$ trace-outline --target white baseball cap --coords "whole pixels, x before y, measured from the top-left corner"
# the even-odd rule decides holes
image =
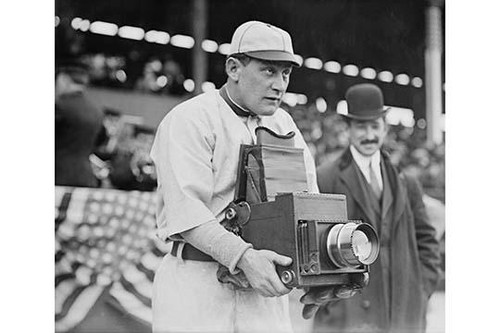
[[[243,53],[251,57],[264,60],[275,61],[287,61],[297,66],[301,66],[297,57],[294,53],[291,38],[288,32],[272,25],[258,21],[249,21],[239,26],[234,33],[232,39],[230,47],[230,55],[234,54]]]

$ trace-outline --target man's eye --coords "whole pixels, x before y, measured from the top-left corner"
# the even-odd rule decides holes
[[[275,71],[271,68],[266,68],[265,71],[265,73],[271,75],[275,73]]]

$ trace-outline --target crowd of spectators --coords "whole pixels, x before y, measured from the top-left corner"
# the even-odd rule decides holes
[[[161,58],[157,57],[148,58],[141,61],[132,54],[125,56],[117,56],[107,55],[99,54],[87,54],[80,59],[89,66],[90,82],[93,86],[117,87],[132,89],[146,93],[173,95],[185,95],[190,94],[183,85],[185,77],[178,63],[168,54]],[[411,128],[400,125],[392,125],[384,147],[391,153],[391,158],[402,170],[419,178],[427,194],[445,203],[445,176],[444,172],[445,156],[445,145],[427,145],[425,137],[425,129],[420,126],[415,126]],[[319,112],[313,103],[302,105],[297,104],[293,107],[283,103],[283,107],[288,110],[296,122],[310,148],[317,166],[328,160],[337,158],[348,145],[347,125],[335,111],[330,109],[325,112]],[[136,136],[124,139],[125,130],[116,131],[116,125],[110,125],[118,115],[108,114],[107,119],[111,143],[107,143],[107,151],[114,151],[114,158],[126,161],[133,160],[132,155],[140,155],[143,164],[147,154],[140,149],[147,150],[147,144],[132,149],[130,142],[134,142]],[[134,70],[132,64],[141,64]],[[115,133],[121,133],[121,138],[116,137]],[[147,185],[147,189],[151,189],[151,185]],[[122,157],[127,154],[127,158]]]
[[[155,94],[183,95],[189,93],[184,87],[185,76],[178,62],[175,61],[171,55],[167,54],[162,57],[151,57],[143,59],[145,57],[132,51],[128,56],[119,55],[107,55],[102,53],[90,54],[86,54],[80,58],[89,68],[90,80],[92,85],[97,86],[132,89],[138,91]]]
[[[411,128],[400,125],[391,125],[384,147],[390,154],[393,163],[406,173],[416,176],[422,182],[425,193],[445,203],[445,144],[431,145],[426,143],[426,134],[425,129],[417,126]],[[319,113],[313,105],[289,107],[284,106],[291,113],[309,146],[318,166],[328,160],[336,159],[348,145],[347,125],[339,114],[332,112]]]
[[[445,201],[445,151],[444,144],[429,146],[425,139],[425,130],[417,126],[410,128],[399,125],[392,125],[384,147],[390,154],[392,160],[400,169],[409,174],[416,176],[421,182],[427,194],[443,202]],[[308,106],[300,105],[293,107],[283,106],[291,113],[309,146],[318,166],[328,160],[336,159],[348,145],[347,125],[337,113],[328,111],[323,113],[318,112],[313,105]],[[140,182],[143,175],[150,183],[154,176],[154,168],[149,167],[150,163],[148,155],[153,135],[153,129],[144,130],[139,126],[118,120],[117,113],[108,111],[106,113],[105,125],[108,129],[109,139],[105,146],[101,147],[101,157],[103,151],[113,152],[115,169],[119,168],[122,162],[132,163],[131,171],[138,177],[136,181]],[[140,172],[138,165],[147,167]],[[137,183],[134,189],[142,188]],[[152,189],[151,184],[143,188]]]

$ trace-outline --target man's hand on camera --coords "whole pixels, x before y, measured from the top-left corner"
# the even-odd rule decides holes
[[[281,296],[289,293],[291,289],[287,288],[281,281],[276,271],[275,264],[283,266],[287,266],[292,263],[292,259],[288,257],[280,255],[275,252],[267,250],[256,250],[250,248],[243,254],[238,263],[237,267],[242,270],[251,286],[260,294],[266,297]]]
[[[219,282],[224,283],[228,283],[232,284],[236,288],[241,290],[246,289],[252,289],[243,271],[239,270],[237,273],[233,274],[230,273],[229,269],[221,264],[220,263],[217,272],[217,277]]]
[[[325,305],[332,302],[336,302],[340,300],[349,298],[355,295],[367,285],[369,281],[369,277],[368,273],[357,273],[349,275],[350,282],[347,284],[330,286],[312,287],[308,289],[304,295],[300,298],[300,302],[304,304],[302,315],[304,319],[308,319],[314,316],[320,306]]]

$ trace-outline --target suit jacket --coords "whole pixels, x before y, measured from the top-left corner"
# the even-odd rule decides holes
[[[425,318],[428,299],[439,281],[439,260],[438,242],[435,236],[435,228],[430,224],[422,199],[422,190],[417,181],[398,172],[385,153],[380,154],[384,181],[382,203],[379,209],[374,209],[370,194],[362,174],[352,157],[348,148],[338,160],[323,165],[318,168],[318,184],[321,193],[335,193],[346,194],[347,200],[348,218],[361,220],[372,225],[379,234],[381,248],[378,259],[371,267],[369,285],[359,294],[348,300],[343,300],[320,309],[315,319],[315,327],[316,331],[369,332],[425,332]]]
[[[89,155],[93,152],[99,132],[102,129],[103,115],[102,111],[90,101],[86,94],[78,92],[64,95],[56,102],[55,109],[55,185],[70,186],[98,187],[98,181],[93,173],[89,159]]]

